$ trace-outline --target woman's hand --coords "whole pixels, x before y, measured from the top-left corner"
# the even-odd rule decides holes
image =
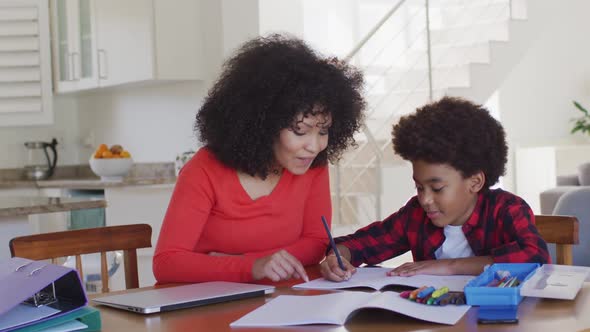
[[[342,263],[346,269],[344,272],[339,266],[337,258],[334,253],[330,253],[320,265],[320,270],[322,275],[325,279],[338,282],[350,279],[352,274],[356,273],[356,268],[350,264],[348,260],[344,257],[341,257]]]
[[[268,278],[274,282],[277,282],[281,280],[287,280],[293,278],[301,278],[308,283],[309,279],[301,262],[285,250],[281,250],[273,254],[257,259],[254,263],[252,269],[252,273],[254,280],[259,280],[264,278]]]

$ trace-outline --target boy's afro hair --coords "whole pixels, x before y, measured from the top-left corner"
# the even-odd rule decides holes
[[[440,100],[426,105],[420,108],[413,114],[402,117],[399,122],[393,128],[392,134],[393,150],[404,159],[411,161],[421,160],[430,163],[447,164],[461,172],[464,177],[468,177],[482,170],[486,178],[484,187],[489,188],[497,182],[500,176],[504,174],[508,148],[503,127],[497,120],[493,118],[485,108],[463,99],[454,97],[444,97]]]

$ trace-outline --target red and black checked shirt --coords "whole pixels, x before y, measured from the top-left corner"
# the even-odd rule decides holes
[[[534,223],[534,216],[528,204],[517,196],[501,189],[480,191],[477,203],[471,216],[461,227],[472,250],[476,256],[491,256],[495,262],[525,262],[548,263],[550,259],[545,241],[541,238]],[[445,239],[443,228],[433,225],[415,196],[397,212],[382,221],[378,221],[358,230],[352,234],[334,239],[338,243],[344,245],[351,251],[351,264],[355,266],[365,263],[370,265],[379,263],[411,250],[415,262],[436,259],[435,252],[443,243]]]

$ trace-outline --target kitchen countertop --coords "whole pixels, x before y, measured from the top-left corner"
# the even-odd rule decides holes
[[[58,212],[82,209],[103,208],[107,205],[105,200],[98,199],[78,198],[44,197],[0,197],[0,217],[6,217]]]
[[[48,188],[53,187],[75,189],[103,189],[109,187],[138,186],[170,184],[174,184],[177,178],[163,177],[161,178],[125,178],[121,181],[102,181],[98,178],[86,179],[62,179],[38,181],[36,183],[38,188]]]
[[[23,172],[21,169],[4,169],[0,170],[0,189],[31,188],[54,188],[77,189],[101,189],[113,187],[138,186],[176,184],[176,177],[174,173],[174,164],[170,163],[140,163],[134,165],[129,174],[121,181],[103,181],[92,172],[88,165],[82,165],[64,166],[56,168],[55,174],[50,178],[46,180],[27,180],[22,178]]]

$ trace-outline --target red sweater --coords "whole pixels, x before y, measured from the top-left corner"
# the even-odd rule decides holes
[[[285,249],[305,265],[317,264],[323,257],[329,242],[321,221],[322,214],[331,221],[331,209],[328,167],[312,168],[302,175],[295,175],[285,170],[275,188],[269,195],[252,200],[240,184],[236,170],[225,166],[215,158],[209,150],[203,148],[184,166],[179,176],[161,228],[153,262],[153,271],[158,283],[183,282],[201,282],[214,280],[252,282],[252,267],[255,259]],[[234,256],[209,256],[210,252],[229,254]]]

